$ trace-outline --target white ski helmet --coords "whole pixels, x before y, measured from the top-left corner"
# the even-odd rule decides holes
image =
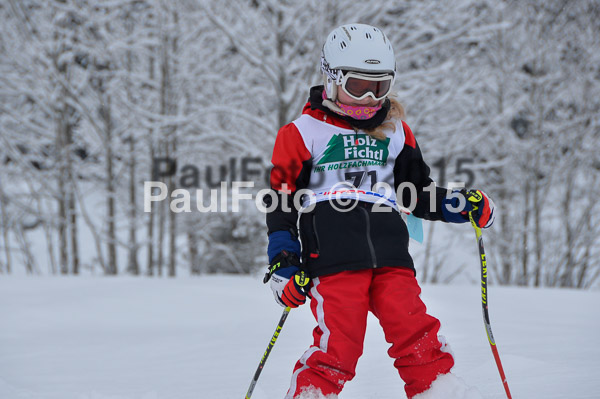
[[[389,73],[395,76],[395,58],[393,49],[390,42],[383,32],[376,27],[364,24],[347,24],[334,29],[328,36],[322,49],[321,62],[321,70],[325,76],[326,91],[328,96],[334,100],[337,96],[337,89],[332,83],[339,84],[342,77],[341,71],[352,71],[375,74]]]

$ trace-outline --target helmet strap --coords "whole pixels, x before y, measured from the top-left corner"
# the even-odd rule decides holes
[[[337,98],[337,91],[338,87],[334,80],[329,77],[328,74],[323,74],[324,80],[324,90],[322,94],[323,99],[322,104],[329,109],[334,112],[339,114],[343,114],[343,110],[337,106],[336,102]]]
[[[337,85],[335,80],[331,79],[327,74],[324,74],[324,86],[326,95],[326,99],[331,101],[334,102],[337,100],[337,95],[338,85]]]

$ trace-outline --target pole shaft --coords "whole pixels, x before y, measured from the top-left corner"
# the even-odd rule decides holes
[[[270,353],[273,347],[276,342],[279,335],[288,316],[291,309],[290,307],[286,307],[283,312],[276,329],[263,355],[248,389],[245,399],[250,399],[254,389]]]
[[[512,399],[512,397],[502,365],[491,327],[488,308],[488,298],[487,275],[487,266],[486,257],[481,229],[475,222],[470,211],[469,216],[471,224],[475,230],[480,257],[479,257],[481,268],[481,289],[482,309],[485,327],[488,339],[505,391],[508,399]]]

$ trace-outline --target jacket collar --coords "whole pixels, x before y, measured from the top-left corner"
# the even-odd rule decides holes
[[[311,103],[310,101],[305,104],[303,109],[302,114],[307,114],[314,118],[318,120],[341,128],[348,129],[353,129],[353,127],[347,122],[339,118],[336,114],[319,109],[311,107]]]

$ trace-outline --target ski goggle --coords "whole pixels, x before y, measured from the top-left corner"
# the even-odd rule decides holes
[[[342,88],[350,97],[356,100],[361,100],[369,96],[378,101],[384,99],[391,91],[395,76],[392,74],[366,74],[350,71],[347,72],[342,72],[341,80],[338,83]]]

